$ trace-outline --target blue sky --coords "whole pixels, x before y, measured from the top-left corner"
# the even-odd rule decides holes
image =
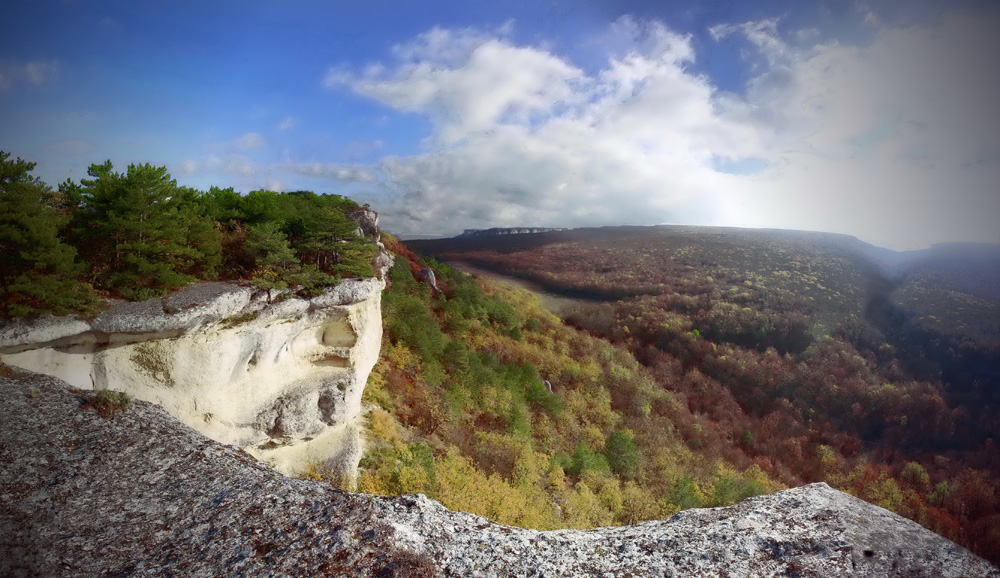
[[[1000,242],[1000,65],[1000,11],[988,2],[739,2],[564,1],[174,2],[39,1],[6,7],[0,26],[0,149],[38,163],[36,174],[51,185],[85,177],[88,165],[110,159],[118,169],[144,162],[166,166],[182,186],[338,192],[372,204],[382,213],[384,228],[402,234],[453,234],[465,228],[500,226],[577,226],[672,223],[792,228],[848,233],[882,246],[906,250],[946,241]]]

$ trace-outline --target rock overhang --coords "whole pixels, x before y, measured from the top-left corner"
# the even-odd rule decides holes
[[[190,426],[220,442],[237,444],[265,460],[272,458],[287,474],[304,469],[307,463],[328,461],[351,476],[361,455],[360,418],[362,391],[381,347],[381,294],[386,282],[381,278],[346,279],[313,298],[302,298],[285,291],[262,290],[236,283],[199,283],[165,297],[138,302],[118,302],[90,321],[70,317],[12,321],[0,326],[0,362],[58,377],[81,389],[115,389],[158,404]]]

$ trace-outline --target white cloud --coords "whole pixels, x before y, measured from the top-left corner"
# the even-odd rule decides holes
[[[233,144],[235,148],[242,150],[247,150],[261,148],[266,144],[266,139],[262,134],[255,132],[248,132],[235,140]]]
[[[711,79],[691,71],[696,56],[692,39],[655,22],[621,19],[611,32],[626,48],[615,52],[601,70],[589,74],[546,48],[515,45],[501,33],[434,29],[395,49],[395,62],[375,64],[358,73],[337,69],[328,74],[327,86],[349,88],[402,111],[426,114],[435,124],[424,154],[383,159],[378,184],[395,191],[394,201],[384,208],[387,225],[402,233],[452,232],[467,227],[518,225],[577,225],[674,222],[789,227],[844,232],[900,249],[943,240],[999,240],[991,218],[1000,213],[1000,195],[996,194],[1000,127],[993,106],[1000,101],[1000,81],[993,59],[1000,51],[995,19],[953,17],[934,27],[878,28],[870,45],[852,46],[834,41],[803,47],[802,42],[821,35],[789,33],[797,43],[785,42],[778,19],[713,27],[714,38],[745,36],[755,53],[748,62],[754,75],[741,95],[717,91]],[[756,174],[723,174],[717,166],[769,166]]]
[[[233,154],[222,157],[210,154],[200,160],[188,159],[180,163],[174,170],[184,174],[191,175],[216,172],[244,178],[257,176],[266,171],[250,158],[243,155]]]
[[[335,69],[328,75],[327,86],[347,84],[357,91],[401,110],[426,113],[434,120],[438,128],[437,137],[447,144],[491,129],[498,124],[535,122],[551,113],[557,104],[573,104],[580,95],[573,85],[583,78],[582,72],[554,55],[540,50],[515,46],[501,39],[484,35],[471,30],[453,31],[436,28],[422,35],[413,43],[396,47],[394,51],[401,63],[391,72],[381,65],[370,65],[359,78]]]
[[[538,225],[637,223],[690,220],[712,223],[716,214],[713,188],[721,184],[711,167],[714,154],[741,156],[755,137],[737,122],[723,122],[715,110],[712,86],[704,79],[685,71],[693,56],[690,37],[674,33],[658,23],[644,24],[628,19],[617,22],[616,34],[629,36],[632,47],[597,74],[588,75],[563,58],[542,48],[515,46],[505,39],[468,31],[452,32],[436,29],[395,50],[399,60],[395,67],[375,66],[353,77],[334,70],[331,79],[402,110],[427,114],[436,124],[428,146],[434,153],[385,159],[379,167],[387,184],[400,195],[386,215],[395,227],[414,230],[432,227],[533,224]]]
[[[1000,241],[993,221],[1000,212],[1000,196],[997,192],[998,166],[987,159],[1000,150],[1000,117],[994,110],[1000,99],[1000,78],[992,55],[1000,53],[996,19],[953,17],[933,27],[915,27],[879,30],[870,46],[862,48],[831,43],[794,55],[780,73],[773,69],[756,78],[749,89],[752,109],[767,112],[759,116],[779,128],[768,152],[777,168],[768,179],[747,185],[745,197],[750,201],[745,217],[752,224],[843,231],[877,243],[910,249],[945,240]]]
[[[39,85],[49,81],[55,78],[59,69],[57,62],[53,61],[33,61],[27,63],[24,67],[25,73],[29,83],[35,85]]]
[[[277,129],[282,131],[291,129],[298,125],[298,120],[290,116],[285,118],[277,125]]]

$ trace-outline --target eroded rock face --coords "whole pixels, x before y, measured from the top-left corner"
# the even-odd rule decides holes
[[[312,300],[226,283],[201,283],[160,299],[118,304],[89,323],[70,318],[50,318],[37,322],[16,321],[0,328],[0,360],[9,365],[56,376],[81,389],[113,389],[158,404],[180,420],[217,441],[238,446],[288,472],[300,471],[308,461],[327,462],[334,469],[353,474],[362,451],[358,422],[364,385],[379,355],[382,331],[380,303],[384,280],[374,279],[348,279]]]
[[[357,224],[360,231],[360,236],[376,237],[380,234],[378,224],[379,216],[377,212],[371,209],[368,205],[364,205],[363,207],[348,214],[349,218]]]
[[[378,250],[373,264],[378,276],[384,278],[387,273],[392,267],[394,263],[394,258],[380,241],[381,233],[378,226],[379,214],[373,210],[366,204],[361,208],[350,213],[348,217],[358,225],[356,233],[359,236],[370,238]]]
[[[1000,578],[1000,571],[971,553],[907,520],[818,483],[745,501],[729,508],[689,510],[663,521],[589,531],[532,531],[496,525],[480,517],[449,510],[421,495],[387,498],[341,492],[321,483],[286,478],[234,447],[216,443],[178,422],[156,405],[138,402],[107,420],[86,407],[89,392],[73,392],[55,378],[32,374],[0,378],[0,538],[0,576],[472,576],[674,576],[678,577],[877,576]]]

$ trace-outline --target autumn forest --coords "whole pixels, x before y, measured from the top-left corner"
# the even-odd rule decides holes
[[[673,432],[695,463],[715,462],[738,471],[754,471],[784,487],[820,480],[913,519],[995,561],[1000,560],[1000,453],[995,445],[1000,397],[1000,253],[992,246],[943,246],[911,254],[893,254],[845,236],[801,232],[681,227],[627,227],[555,232],[533,235],[412,242],[410,247],[448,262],[462,262],[528,280],[549,291],[577,298],[578,304],[562,314],[566,324],[605,341],[637,362],[634,378],[649,387],[606,383],[611,405],[641,447],[640,483],[676,506],[711,505],[712,500],[677,500],[685,475],[657,468],[665,431]],[[700,488],[730,481],[693,476]],[[559,374],[542,370],[542,377],[562,384]]]

